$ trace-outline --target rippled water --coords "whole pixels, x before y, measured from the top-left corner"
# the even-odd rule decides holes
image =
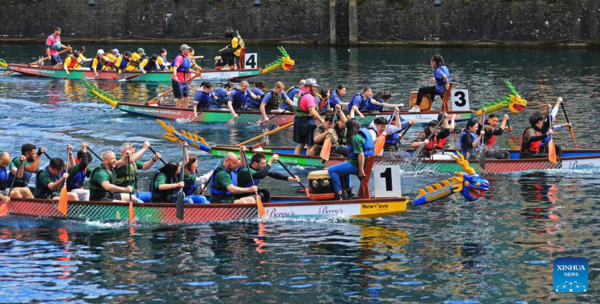
[[[0,303],[29,302],[152,302],[245,303],[268,302],[296,303],[367,302],[533,303],[544,302],[598,302],[599,212],[600,172],[570,170],[485,176],[493,183],[486,198],[472,204],[457,196],[406,213],[373,221],[275,221],[202,225],[187,227],[155,226],[130,227],[124,224],[60,221],[12,217],[0,218]],[[168,159],[179,159],[181,149],[162,138],[163,129],[151,119],[129,116],[100,103],[91,103],[80,83],[14,75],[0,77],[0,149],[16,154],[21,143],[30,142],[47,147],[50,155],[62,156],[65,144],[87,142],[97,152],[116,147],[126,140],[138,143],[147,140]],[[507,93],[502,79],[510,79],[520,94],[530,102],[527,114],[559,96],[564,98],[581,148],[598,148],[595,126],[600,85],[599,52],[586,49],[455,49],[441,49],[451,70],[456,87],[469,89],[472,109]],[[431,72],[427,61],[434,49],[408,48],[386,48],[336,49],[304,47],[286,47],[297,64],[293,72],[269,74],[258,79],[271,83],[281,79],[288,85],[303,77],[315,76],[324,87],[345,83],[351,95],[366,84],[391,91],[395,101],[406,102],[409,92],[425,84]],[[552,263],[556,257],[585,256],[590,262],[590,291],[585,294],[555,294],[552,290]],[[243,126],[174,124],[204,136],[211,143],[235,143],[261,133],[258,126]],[[103,83],[98,85],[121,100],[144,101],[169,88],[167,84]],[[31,62],[38,56],[33,45],[0,45],[0,57],[10,62]],[[402,177],[403,193],[414,196],[419,188],[449,176],[427,173]],[[275,47],[259,47],[259,63],[263,65],[276,56]],[[288,184],[266,180],[261,184],[281,194],[289,192]],[[291,132],[271,136],[273,145],[291,145]],[[217,163],[217,159],[201,154],[200,170],[208,170]],[[513,127],[520,131],[526,124],[526,114],[514,115]],[[565,147],[573,147],[569,134],[563,133],[555,137]],[[214,54],[215,47],[197,47],[199,54]],[[507,136],[497,140],[500,146],[508,147]],[[293,170],[305,177],[307,170],[298,167]],[[147,46],[148,54],[158,47]],[[142,176],[147,184],[149,172]]]

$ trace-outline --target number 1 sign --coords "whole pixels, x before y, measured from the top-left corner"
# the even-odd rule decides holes
[[[375,166],[373,169],[373,173],[372,178],[374,179],[375,191],[375,195],[377,198],[386,197],[401,197],[402,195],[401,187],[400,166],[397,165],[393,166]]]

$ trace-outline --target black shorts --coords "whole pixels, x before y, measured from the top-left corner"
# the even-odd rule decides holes
[[[294,117],[294,128],[293,141],[299,144],[305,144],[310,146],[314,145],[314,132],[317,126],[314,118],[310,117],[306,118]]]
[[[175,98],[178,99],[184,98],[189,96],[189,88],[187,83],[181,83],[175,80],[172,80],[172,85],[173,93]]]

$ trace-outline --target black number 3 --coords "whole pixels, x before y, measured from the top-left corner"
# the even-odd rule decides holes
[[[455,93],[454,96],[459,97],[459,101],[455,101],[455,105],[459,107],[462,107],[466,105],[465,93],[460,91],[459,91]]]

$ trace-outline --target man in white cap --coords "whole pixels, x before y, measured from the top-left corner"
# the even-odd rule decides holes
[[[182,44],[180,48],[181,52],[172,62],[173,71],[172,80],[172,85],[174,97],[177,99],[176,107],[187,109],[189,101],[189,89],[188,85],[186,81],[186,75],[192,66],[192,62],[189,56],[190,51],[191,47],[186,44]]]
[[[110,66],[115,62],[106,56],[105,57],[105,52],[101,49],[97,50],[97,55],[93,58],[91,66],[90,66],[92,70],[93,70],[97,77],[99,76],[98,70],[102,71],[110,68]]]
[[[307,147],[307,155],[313,155],[314,143],[314,137],[313,137],[316,126],[315,119],[324,125],[324,121],[316,110],[317,105],[315,97],[318,87],[316,79],[312,78],[305,79],[304,88],[293,97],[294,109],[294,132],[293,139],[297,144],[295,151],[296,155],[300,155],[305,144]]]

